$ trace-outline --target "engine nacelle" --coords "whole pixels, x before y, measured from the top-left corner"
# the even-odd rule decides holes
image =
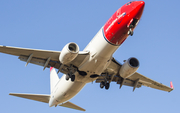
[[[71,43],[73,42],[66,44],[62,50],[60,56],[59,57],[59,61],[64,64],[67,64],[72,61],[76,58],[79,52],[79,46],[75,43]]]
[[[137,70],[139,67],[139,62],[136,58],[132,57],[130,58],[126,61],[125,62],[120,69],[119,73],[122,78],[127,78],[134,74]]]

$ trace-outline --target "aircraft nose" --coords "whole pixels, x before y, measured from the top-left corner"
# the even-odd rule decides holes
[[[137,7],[139,7],[139,10],[143,10],[145,5],[145,2],[143,1],[137,1]]]
[[[140,19],[140,18],[142,14],[144,9],[145,3],[144,1],[136,1],[135,4],[135,9],[137,13],[136,17],[134,18],[139,19]]]
[[[141,8],[144,8],[145,4],[145,2],[143,1],[139,1],[139,4]]]

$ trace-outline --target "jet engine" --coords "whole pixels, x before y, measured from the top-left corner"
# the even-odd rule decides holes
[[[76,58],[79,52],[79,46],[75,43],[71,43],[73,42],[66,44],[62,50],[59,56],[59,61],[64,64],[67,64],[72,61]]]
[[[125,62],[120,69],[119,73],[121,77],[126,78],[130,77],[132,75],[136,72],[139,67],[139,62],[136,58],[132,57],[127,60]]]

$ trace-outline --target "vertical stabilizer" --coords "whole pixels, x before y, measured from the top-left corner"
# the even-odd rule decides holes
[[[53,67],[50,67],[50,82],[51,94],[56,84],[58,83],[59,79],[59,78],[56,71]]]

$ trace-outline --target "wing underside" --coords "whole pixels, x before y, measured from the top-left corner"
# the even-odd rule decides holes
[[[68,71],[67,67],[68,68],[71,65],[78,67],[83,61],[89,53],[89,52],[80,51],[78,55],[71,63],[66,65],[62,65],[59,61],[59,56],[61,53],[61,51],[44,50],[36,49],[23,48],[17,47],[5,46],[1,46],[0,44],[0,52],[12,55],[19,56],[18,58],[22,61],[25,61],[27,66],[28,63],[30,63],[45,67],[44,68],[44,69],[48,67],[53,67],[57,69],[59,69],[61,66],[61,70],[58,70],[61,72],[66,74]]]
[[[50,66],[56,68],[56,69],[60,69],[61,66],[61,68],[60,72],[67,74],[68,72],[68,67],[70,67],[70,65],[77,67],[80,65],[89,54],[89,52],[79,52],[78,56],[69,64],[67,65],[62,65],[59,61],[59,56],[61,53],[61,51],[42,50],[36,49],[20,48],[16,47],[4,46],[0,46],[0,52],[12,55],[19,56],[19,59],[26,62],[26,66],[29,63],[31,63],[45,67],[44,68],[44,70],[47,66],[49,68]],[[133,75],[126,79],[123,79],[118,73],[122,65],[122,64],[118,62],[113,58],[112,59],[110,64],[96,81],[98,83],[104,80],[104,74],[107,74],[108,72],[108,76],[107,78],[109,82],[117,82],[117,84],[120,84],[120,88],[123,85],[131,86],[135,88],[134,89],[137,87],[138,88],[142,86],[142,85],[145,86],[161,90],[169,92],[173,90],[173,89],[160,83],[155,81],[136,72]]]
[[[102,81],[106,78],[109,82],[116,82],[118,85],[119,83],[121,88],[123,84],[124,85],[134,87],[133,90],[135,90],[135,88],[138,88],[142,86],[142,85],[145,86],[160,90],[169,92],[173,90],[173,89],[167,86],[153,80],[137,72],[136,72],[131,76],[125,79],[124,80],[121,76],[120,78],[119,72],[120,68],[121,68],[122,64],[118,62],[117,62],[113,57],[109,66],[107,68],[96,81],[96,83],[100,83]],[[108,77],[107,78],[106,73],[108,73]]]

